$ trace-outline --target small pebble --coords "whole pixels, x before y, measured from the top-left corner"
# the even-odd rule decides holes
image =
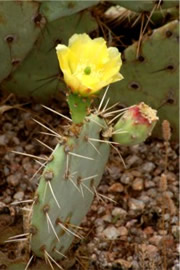
[[[109,226],[103,231],[103,235],[108,239],[110,240],[114,240],[118,238],[120,235],[120,234],[119,230],[115,227],[111,225]]]
[[[133,165],[133,166],[138,165],[142,162],[142,158],[141,160],[137,155],[131,155],[127,158],[126,158],[125,162],[128,169],[129,168]]]
[[[162,237],[161,235],[156,235],[152,237],[149,239],[149,241],[150,243],[158,247],[161,243]]]
[[[132,184],[132,187],[133,189],[138,191],[139,189],[139,191],[143,189],[143,179],[139,178],[135,178]]]
[[[7,179],[8,184],[14,187],[16,187],[18,184],[19,186],[21,175],[20,173],[16,173],[16,174],[8,176]]]
[[[9,140],[8,139],[6,135],[0,135],[0,145],[5,146],[6,146]]]
[[[141,167],[141,170],[144,172],[150,173],[151,172],[155,169],[155,167],[154,163],[150,162],[148,162],[144,163]]]
[[[132,198],[130,198],[128,202],[128,205],[131,210],[143,210],[145,206],[144,202],[143,201]]]
[[[150,188],[155,187],[155,182],[150,180],[145,180],[145,188]]]
[[[122,184],[120,183],[115,183],[113,184],[112,184],[108,190],[110,191],[108,192],[123,192],[124,188]]]
[[[120,181],[124,184],[126,184],[126,185],[131,183],[133,179],[133,177],[131,173],[125,172],[127,173],[122,174],[121,179],[120,177]]]
[[[124,209],[117,207],[115,207],[112,211],[112,216],[119,216],[119,218],[124,219],[126,217],[127,213]]]
[[[118,228],[119,234],[119,236],[127,236],[128,235],[128,231],[126,227],[122,226]]]
[[[15,194],[13,197],[15,200],[21,201],[22,200],[24,196],[24,192],[22,191],[20,191],[16,193]]]

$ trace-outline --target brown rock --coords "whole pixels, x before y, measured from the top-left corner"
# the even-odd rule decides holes
[[[124,188],[122,184],[120,183],[115,183],[112,185],[111,186],[109,189],[110,192],[123,192]]]
[[[137,178],[139,177],[135,178],[135,179],[132,184],[132,188],[135,190],[139,190],[139,191],[143,189],[143,179],[141,178]]]

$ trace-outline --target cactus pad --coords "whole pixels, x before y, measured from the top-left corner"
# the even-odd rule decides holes
[[[39,5],[37,2],[27,1],[0,1],[0,40],[1,56],[1,60],[0,71],[0,82],[8,76],[11,72],[15,70],[24,59],[32,48],[45,23],[44,17],[38,13]]]
[[[137,42],[127,48],[124,52],[124,62],[121,71],[125,79],[117,83],[110,86],[109,96],[112,103],[120,102],[126,106],[141,102],[143,101],[157,110],[160,120],[167,119],[170,123],[173,129],[173,138],[178,139],[178,117],[174,117],[178,114],[178,50],[179,47],[178,42],[178,21],[172,21],[172,22],[153,31],[150,36],[145,35],[142,41],[140,53],[139,57],[137,59],[137,48],[138,44]],[[155,129],[153,133],[155,136],[161,134],[161,120]]]
[[[73,233],[68,233],[67,229],[74,231],[73,225],[78,226],[88,211],[94,196],[94,189],[100,182],[109,154],[109,145],[103,142],[99,141],[100,137],[100,133],[105,126],[105,122],[96,116],[92,115],[85,120],[85,124],[82,126],[75,126],[74,134],[71,127],[72,136],[67,138],[65,144],[62,145],[58,144],[51,156],[51,160],[47,165],[42,175],[37,192],[37,198],[33,208],[32,221],[31,223],[32,227],[31,247],[34,253],[40,257],[44,257],[44,253],[48,252],[56,261],[62,257],[57,252],[65,253],[71,244],[74,237]]]

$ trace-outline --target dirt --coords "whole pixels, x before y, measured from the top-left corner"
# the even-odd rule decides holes
[[[126,166],[125,167],[117,152],[113,148],[100,185],[97,192],[103,195],[96,196],[90,210],[82,223],[80,232],[84,239],[75,241],[72,251],[73,257],[71,269],[76,270],[80,269],[99,270],[107,269],[116,270],[121,269],[144,270],[179,270],[178,253],[180,249],[178,242],[179,235],[178,218],[178,143],[161,141],[157,139],[150,138],[145,143],[131,147],[118,147]],[[46,131],[35,122],[34,118],[55,131],[59,132],[66,123],[66,120],[45,109],[41,105],[30,102],[25,104],[19,101],[12,95],[1,96],[0,109],[0,215],[0,269],[8,269],[7,264],[17,259],[26,261],[29,255],[25,243],[9,243],[3,242],[15,235],[26,232],[26,218],[23,219],[24,213],[27,215],[29,205],[28,200],[32,200],[41,174],[39,159],[28,156],[19,155],[11,151],[25,152],[29,154],[43,158],[49,156],[51,150],[37,141],[37,139],[53,149],[57,143],[57,138],[40,133]],[[67,107],[63,103],[59,109],[59,103],[55,101],[51,103],[51,108],[67,115]],[[40,265],[33,269],[41,269]],[[26,203],[18,203],[22,201],[27,201]],[[34,257],[31,265],[35,263]]]

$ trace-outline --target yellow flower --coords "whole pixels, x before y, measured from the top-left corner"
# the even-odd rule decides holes
[[[123,76],[119,73],[122,63],[120,54],[117,48],[113,47],[107,48],[106,41],[102,38],[98,38],[92,39],[86,34],[75,34],[69,39],[69,43],[68,47],[64,45],[59,44],[56,48],[58,58],[61,69],[64,75],[64,79],[67,85],[73,93],[78,93],[84,96],[88,96],[93,94],[97,92],[104,87],[112,83],[123,79]]]

